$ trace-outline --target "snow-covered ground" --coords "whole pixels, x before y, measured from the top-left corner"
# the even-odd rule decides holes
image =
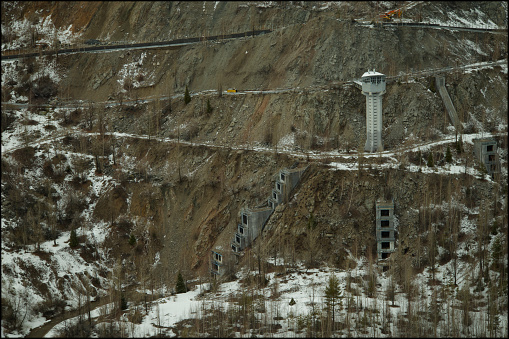
[[[370,265],[365,258],[358,259],[350,258],[356,261],[357,267],[349,272],[324,266],[317,269],[306,269],[303,264],[298,264],[296,269],[284,275],[269,272],[266,276],[270,283],[264,288],[255,288],[254,292],[239,281],[254,272],[240,271],[238,280],[220,284],[216,292],[204,292],[211,290],[208,283],[198,285],[186,293],[161,298],[153,302],[140,324],[128,323],[125,316],[117,324],[117,328],[123,328],[128,337],[151,337],[161,334],[171,337],[176,336],[175,329],[178,322],[187,319],[200,319],[210,314],[211,310],[221,310],[225,312],[240,306],[234,301],[244,294],[254,294],[264,296],[258,303],[264,311],[254,314],[259,321],[274,325],[279,324],[277,332],[273,333],[273,337],[307,337],[306,331],[298,331],[298,323],[311,315],[313,310],[321,311],[325,305],[324,292],[330,277],[334,275],[339,278],[341,294],[341,306],[337,309],[336,320],[344,323],[347,314],[346,305],[350,296],[356,305],[362,304],[364,308],[381,310],[388,304],[386,292],[391,282],[389,272],[381,272],[379,268],[373,267],[376,273],[376,291],[374,297],[368,297],[366,293],[367,282],[363,278],[369,275]],[[424,300],[413,302],[414,307],[422,304],[426,308],[430,305],[434,291],[440,289],[428,285],[432,273],[427,269],[414,277],[414,284],[423,290]],[[358,314],[352,314],[350,336],[366,336],[385,337],[401,335],[393,323],[388,326],[392,332],[384,334],[379,326],[367,325],[368,334],[362,332],[353,325]],[[394,302],[395,307],[387,307],[387,311],[391,313],[390,319],[394,320],[408,311],[408,298],[397,286]],[[445,286],[451,284],[451,264],[439,267],[435,273],[436,279]],[[468,267],[460,263],[458,285],[451,293],[457,292],[467,283]],[[500,317],[499,335],[507,334],[507,312]],[[358,282],[352,282],[352,287],[361,293],[352,296],[346,289],[348,274]],[[257,332],[247,330],[243,335],[238,331],[234,333],[234,337],[250,337]],[[446,335],[443,324],[437,328],[438,337]],[[462,220],[461,228],[468,228],[469,221]],[[376,319],[378,323],[382,321],[382,315],[378,314]],[[459,253],[465,250],[464,246],[473,245],[467,243],[460,248]],[[478,312],[473,312],[472,318],[477,319]],[[46,337],[52,336],[56,332],[52,331]],[[470,287],[471,294],[475,288]],[[341,334],[346,335],[346,329]],[[274,262],[273,258],[268,260]],[[293,299],[295,303],[290,303]]]

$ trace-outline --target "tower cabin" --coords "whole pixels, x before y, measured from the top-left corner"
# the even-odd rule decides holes
[[[362,94],[366,96],[366,141],[364,149],[367,152],[372,152],[383,151],[382,132],[382,97],[386,90],[386,77],[384,74],[374,71],[376,70],[370,71],[369,70],[363,74],[361,78],[362,88]]]

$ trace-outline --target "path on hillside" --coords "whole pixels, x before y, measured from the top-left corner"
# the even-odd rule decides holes
[[[113,136],[118,139],[127,138],[151,140],[175,144],[192,147],[205,147],[211,149],[223,149],[233,151],[244,151],[271,154],[282,154],[299,159],[304,158],[316,162],[325,164],[336,163],[342,163],[355,164],[361,156],[363,160],[363,167],[369,163],[373,166],[378,167],[378,159],[382,158],[392,160],[404,153],[422,151],[439,145],[455,143],[455,136],[449,136],[436,141],[432,141],[406,146],[401,146],[396,149],[373,153],[369,153],[363,152],[360,154],[356,151],[349,153],[334,151],[321,151],[291,150],[287,148],[279,147],[266,147],[258,145],[245,145],[217,144],[209,142],[197,142],[185,141],[171,138],[115,132],[109,132],[104,135]],[[40,146],[47,143],[55,142],[69,135],[76,136],[100,136],[99,132],[85,132],[77,130],[72,133],[63,132],[57,136],[40,139],[29,143],[28,146]],[[463,142],[471,142],[475,138],[506,135],[506,132],[492,133],[481,133],[462,134]],[[7,154],[16,150],[26,147],[26,145],[21,145],[8,149],[2,148],[2,152]],[[467,174],[475,176],[477,172],[474,167],[467,167],[463,172]]]
[[[38,327],[34,328],[30,330],[26,337],[29,338],[42,338],[57,325],[67,320],[78,316],[81,314],[83,315],[83,319],[88,322],[88,306],[84,305],[79,309],[64,312],[53,318],[49,321]],[[94,311],[96,309],[112,302],[108,296],[103,297],[97,297],[95,301],[91,301],[90,312]],[[126,292],[130,294],[132,300],[132,294],[142,294],[136,291],[137,285],[132,285],[125,288]],[[95,324],[98,317],[91,317],[92,324]],[[146,297],[151,295],[146,293]]]
[[[464,72],[479,69],[507,64],[507,58],[495,61],[479,62],[470,64],[421,70],[414,70],[394,76],[386,76],[387,83],[398,81],[404,82],[409,79],[458,71]],[[223,91],[222,95],[245,95],[250,94],[255,95],[278,94],[291,93],[324,91],[344,86],[349,86],[353,85],[357,87],[361,86],[360,79],[355,79],[344,81],[332,81],[323,85],[317,85],[306,87],[268,89],[262,90],[252,90],[248,89],[230,93]],[[21,103],[1,102],[2,110],[14,110],[22,108],[34,107],[45,108],[65,108],[70,109],[85,108],[89,105],[103,105],[106,107],[111,107],[121,105],[120,101],[109,100],[105,102],[89,102],[81,100],[75,101],[62,101],[52,104],[39,104]],[[182,93],[171,96],[151,96],[134,100],[123,100],[121,104],[126,105],[143,104],[159,100],[164,101],[164,100],[181,98],[185,95]],[[217,95],[217,90],[204,90],[190,93],[191,97],[195,96],[212,95]]]
[[[94,46],[87,45],[78,46],[70,48],[54,50],[55,49],[42,50],[38,50],[26,53],[21,53],[17,51],[6,50],[2,52],[1,61],[30,57],[35,57],[45,55],[79,53],[89,53],[106,52],[123,50],[146,49],[169,47],[178,47],[201,42],[234,39],[254,36],[268,33],[272,30],[263,30],[254,30],[245,32],[219,35],[177,39],[166,41],[154,41],[133,43],[121,42],[111,42],[107,43],[96,40],[98,44]]]

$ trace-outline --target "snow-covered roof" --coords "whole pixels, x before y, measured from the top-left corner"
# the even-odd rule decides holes
[[[363,78],[369,76],[385,76],[384,74],[377,72],[374,70],[371,71],[369,70],[363,74],[362,77]]]

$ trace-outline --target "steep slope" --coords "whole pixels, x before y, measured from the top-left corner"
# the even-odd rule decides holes
[[[406,6],[402,21],[438,23],[442,25],[506,28],[507,4],[500,2],[455,3],[411,2],[79,2],[66,4],[46,2],[2,2],[2,51],[45,44],[83,44],[86,39],[97,39],[102,42],[164,40],[271,29],[269,33],[252,37],[204,42],[169,48],[67,54],[2,61],[2,334],[25,334],[39,322],[70,309],[76,309],[90,297],[107,297],[120,308],[123,294],[132,304],[172,291],[179,270],[187,280],[209,278],[210,250],[219,245],[227,249],[235,231],[241,208],[264,204],[279,170],[297,163],[311,165],[289,203],[276,208],[262,235],[235,268],[237,272],[258,262],[264,274],[275,268],[268,263],[275,257],[284,258],[285,270],[327,264],[335,269],[351,269],[365,259],[372,259],[375,251],[374,201],[382,197],[395,200],[398,223],[398,240],[395,269],[401,287],[408,271],[435,284],[426,274],[436,265],[462,276],[460,287],[491,280],[502,286],[508,277],[498,261],[507,264],[507,254],[496,260],[488,253],[507,231],[507,32],[450,29],[442,27],[379,26],[370,22],[385,10]],[[386,153],[371,155],[356,151],[365,143],[365,98],[349,81],[374,68],[392,77],[383,100],[383,135]],[[494,180],[484,175],[472,155],[472,138],[492,135],[497,141],[502,172]],[[419,76],[416,71],[444,68],[447,89],[461,121],[464,148],[456,150],[455,136],[432,75]],[[77,231],[78,245],[71,247],[71,231]],[[445,160],[447,146],[453,151],[451,164]],[[183,98],[187,86],[192,100],[186,104]],[[500,312],[507,312],[507,301],[501,301]],[[223,92],[231,87],[239,89],[236,94]],[[437,167],[425,166],[431,156]],[[471,282],[463,277],[472,270]],[[507,249],[507,240],[498,245]]]

